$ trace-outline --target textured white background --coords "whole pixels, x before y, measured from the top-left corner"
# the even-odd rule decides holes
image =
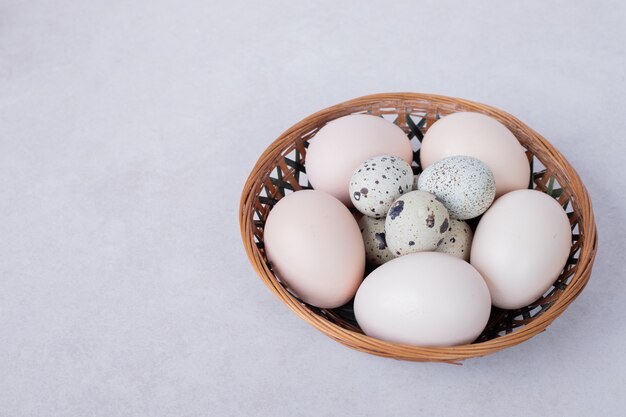
[[[0,417],[43,416],[417,416],[620,416],[626,406],[624,227],[625,56],[624,48],[626,9],[623,1],[456,2],[272,1],[38,1],[0,0]],[[594,199],[601,246],[590,283],[579,299],[544,333],[523,345],[459,366],[407,363],[369,356],[340,346],[301,321],[268,292],[249,265],[240,242],[237,218],[240,190],[257,157],[276,136],[306,115],[337,102],[372,92],[421,91],[468,98],[506,109],[546,136],[575,165]]]

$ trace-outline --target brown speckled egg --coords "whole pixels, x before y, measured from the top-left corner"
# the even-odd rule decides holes
[[[410,165],[401,158],[387,155],[374,157],[363,162],[355,171],[351,178],[349,185],[350,198],[355,208],[365,215],[376,218],[384,218],[391,205],[396,198],[412,189],[413,175]]]
[[[451,217],[462,220],[474,218],[485,212],[493,202],[496,194],[496,186],[493,174],[487,165],[478,159],[468,156],[457,155],[442,159],[431,165],[422,172],[418,181],[418,189],[429,192],[437,196],[447,208]]]
[[[398,198],[392,205],[388,212],[385,222],[386,241],[390,251],[396,256],[406,255],[410,253],[435,250],[444,240],[447,234],[449,226],[449,214],[444,205],[432,194],[422,191],[411,191]]]
[[[473,233],[469,225],[463,221],[454,219],[450,219],[448,231],[447,235],[441,245],[439,245],[436,251],[449,254],[469,262],[470,256],[470,252],[473,235]]]
[[[386,241],[385,230],[385,219],[377,219],[367,216],[363,216],[358,222],[364,242],[366,255],[366,260],[369,265],[373,267],[377,267],[394,258],[392,254],[388,249]]]

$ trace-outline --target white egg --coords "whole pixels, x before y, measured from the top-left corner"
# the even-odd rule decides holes
[[[397,197],[411,190],[413,179],[413,175],[410,165],[401,158],[392,156],[377,156],[363,162],[355,171],[350,180],[349,191],[351,200],[355,208],[365,215],[377,218],[384,218],[389,208]]]
[[[397,258],[377,268],[363,281],[356,294],[354,304],[354,311],[358,324],[366,335],[387,341],[422,346],[450,346],[471,343],[481,334],[489,319],[491,308],[491,301],[488,288],[478,271],[468,263],[449,255],[435,252],[422,252]]]
[[[416,252],[434,250],[442,243],[448,231],[449,223],[449,216],[448,212],[442,203],[438,201],[434,195],[423,191],[411,191],[398,198],[389,209],[385,223],[386,239],[389,249],[395,256],[399,256]]]
[[[363,216],[358,222],[365,246],[366,260],[370,266],[377,267],[394,258],[387,246],[385,232],[385,219],[377,219],[367,216]]]
[[[432,193],[440,199],[448,210],[452,218],[464,220],[476,217],[485,212],[493,202],[496,192],[496,186],[493,174],[487,165],[475,158],[467,156],[452,156],[438,161],[431,165],[422,172],[418,181],[418,189]]]
[[[470,256],[470,251],[473,237],[473,233],[469,225],[463,221],[455,219],[450,219],[448,232],[443,242],[436,250],[437,252],[446,253],[469,262]]]
[[[483,216],[476,229],[471,249],[470,262],[483,276],[489,287],[495,306],[504,309],[515,309],[529,305],[543,295],[557,279],[566,263],[569,255],[572,242],[572,235],[568,217],[559,203],[548,195],[536,190],[518,190],[506,194],[499,198]]]

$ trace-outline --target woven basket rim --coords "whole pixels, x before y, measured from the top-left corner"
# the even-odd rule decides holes
[[[597,250],[597,234],[591,200],[582,181],[574,169],[558,150],[538,133],[510,114],[494,107],[468,100],[432,94],[400,92],[373,94],[353,99],[325,108],[306,117],[282,133],[260,156],[244,185],[240,201],[239,219],[241,236],[248,257],[255,271],[273,293],[300,317],[328,336],[349,347],[377,355],[407,360],[456,363],[464,359],[482,356],[519,344],[541,332],[556,319],[579,294],[588,282]],[[266,264],[254,241],[251,207],[263,184],[263,176],[258,174],[274,167],[276,161],[289,145],[285,140],[295,133],[313,130],[319,124],[319,120],[334,116],[338,117],[355,112],[348,110],[358,106],[377,105],[383,107],[388,101],[394,108],[398,101],[407,100],[445,105],[459,105],[504,119],[513,124],[533,139],[533,145],[560,162],[560,173],[576,198],[579,215],[579,233],[585,237],[581,245],[577,269],[566,288],[550,308],[534,320],[513,332],[487,341],[464,345],[447,347],[423,347],[383,341],[347,329],[329,321],[304,306],[283,287],[278,282]]]

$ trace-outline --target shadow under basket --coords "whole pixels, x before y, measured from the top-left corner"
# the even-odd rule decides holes
[[[240,224],[243,243],[249,258],[258,275],[275,295],[300,317],[331,338],[351,348],[376,355],[404,360],[456,363],[467,358],[483,356],[520,343],[545,330],[548,325],[561,314],[583,289],[589,279],[597,247],[597,236],[591,202],[585,187],[576,172],[559,152],[539,134],[514,117],[493,107],[465,100],[440,96],[414,93],[390,93],[365,96],[336,105],[309,116],[286,131],[268,147],[258,160],[243,189],[240,206]],[[563,206],[569,218],[572,232],[572,245],[566,266],[552,287],[539,299],[529,306],[516,310],[503,310],[493,307],[490,319],[484,331],[474,343],[451,347],[420,347],[387,342],[364,335],[357,325],[349,305],[335,309],[320,309],[306,304],[290,293],[274,274],[266,258],[263,242],[264,223],[273,205],[285,195],[301,189],[311,188],[306,178],[305,165],[307,142],[329,121],[351,114],[369,114],[383,117],[399,126],[406,132],[414,151],[414,171],[419,173],[419,147],[425,131],[438,119],[448,114],[461,111],[479,112],[495,118],[509,128],[526,150],[532,173],[528,186],[550,195]]]

